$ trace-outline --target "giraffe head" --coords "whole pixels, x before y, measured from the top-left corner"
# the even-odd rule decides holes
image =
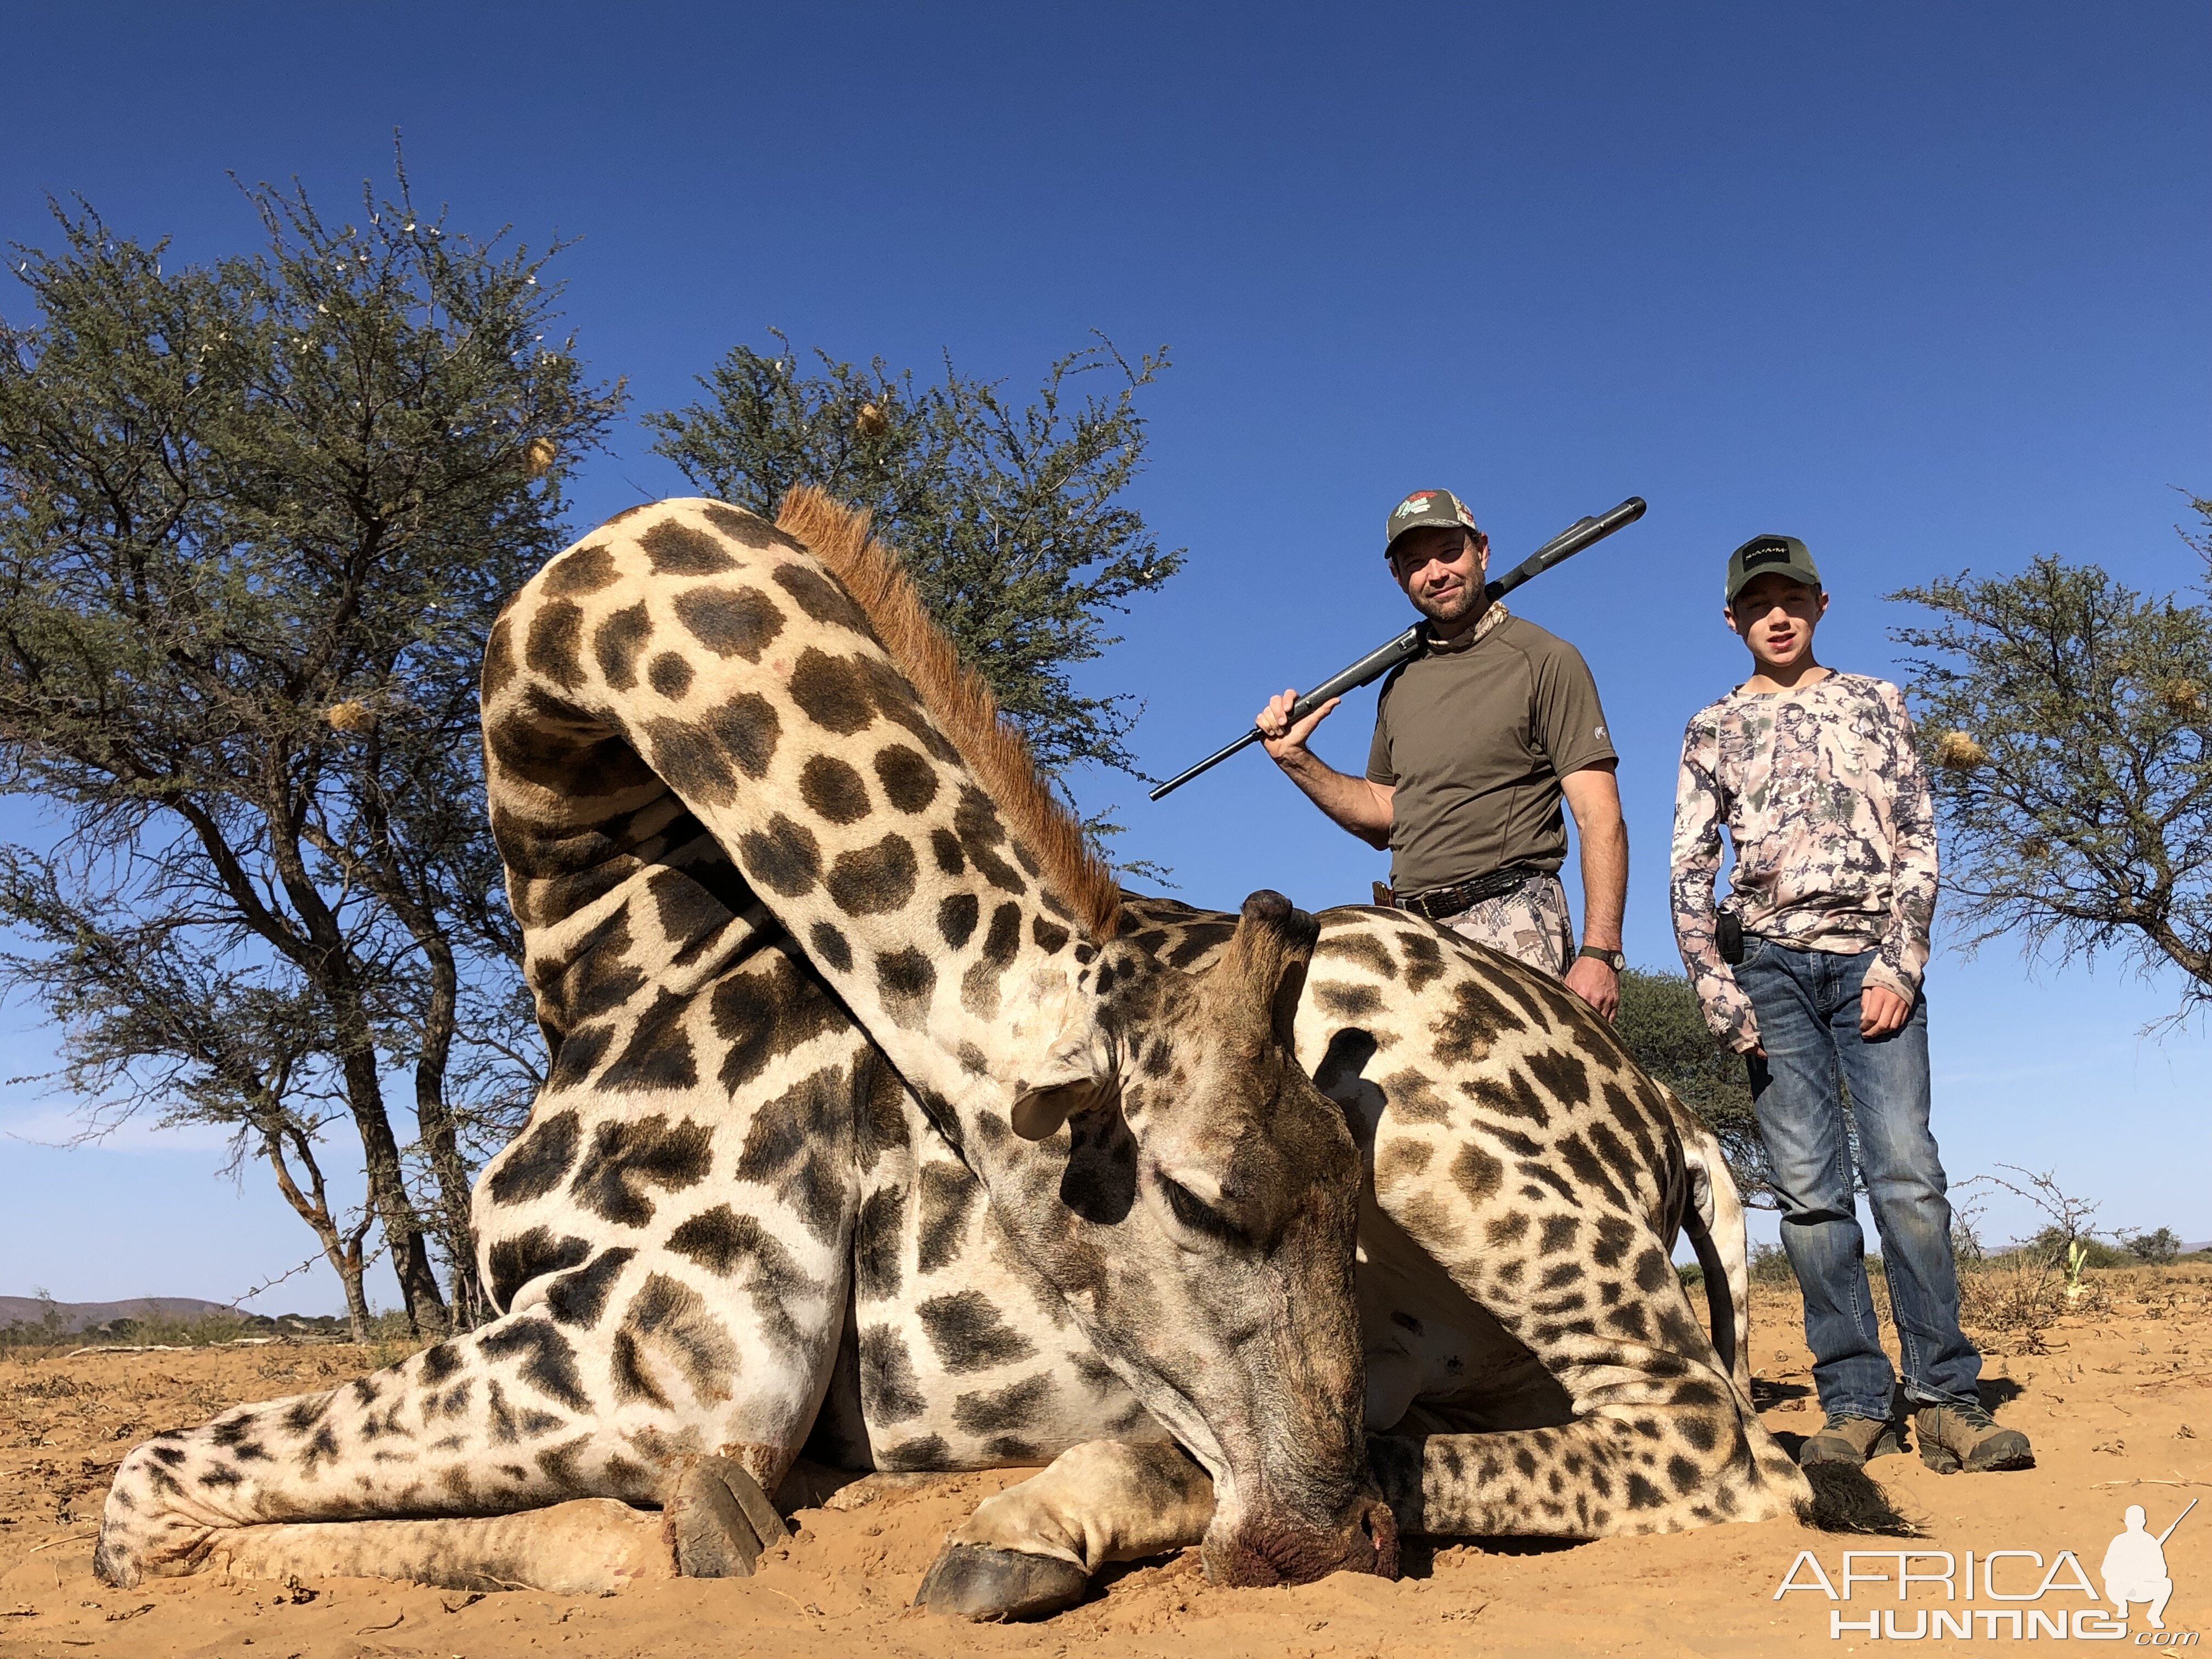
[[[1202,979],[1166,965],[1125,940],[1107,943],[1097,963],[1095,1015],[1054,1048],[1046,1075],[1019,1091],[1010,1118],[1014,1134],[1035,1144],[1006,1220],[1089,1324],[1104,1355],[1215,1477],[1217,1504],[1204,1555],[1213,1580],[1241,1586],[1303,1582],[1344,1569],[1395,1574],[1395,1526],[1367,1477],[1362,1414],[1365,1380],[1352,1278],[1361,1162],[1341,1112],[1316,1089],[1292,1052],[1291,1023],[1318,929],[1312,918],[1265,890],[1250,896],[1218,963]]]

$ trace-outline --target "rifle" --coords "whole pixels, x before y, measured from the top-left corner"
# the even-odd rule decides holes
[[[2182,1512],[2166,1529],[2157,1536],[2157,1541],[2161,1547],[2186,1516],[2197,1505],[2198,1500],[2192,1498]]]
[[[1486,584],[1486,599],[1493,601],[1644,515],[1647,507],[1643,498],[1631,497],[1603,515],[1583,517],[1506,573]],[[1296,699],[1289,717],[1293,724],[1328,701],[1368,684],[1420,653],[1427,643],[1429,625],[1425,619]],[[1256,726],[1232,743],[1149,792],[1154,802],[1262,738]]]

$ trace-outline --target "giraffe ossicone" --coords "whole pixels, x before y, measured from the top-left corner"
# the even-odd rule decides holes
[[[522,1560],[567,1583],[745,1568],[766,1540],[763,1506],[799,1457],[844,1468],[908,1472],[1050,1463],[975,1512],[924,1583],[929,1605],[975,1617],[1049,1612],[1106,1561],[1202,1541],[1208,1573],[1230,1584],[1303,1581],[1342,1568],[1395,1573],[1397,1531],[1594,1536],[1788,1513],[1808,1491],[1752,1412],[1744,1356],[1741,1212],[1715,1146],[1577,1001],[1528,970],[1405,915],[1352,907],[1311,917],[1264,893],[1233,917],[1121,894],[860,517],[799,491],[774,526],[717,502],[679,500],[630,510],[554,559],[507,606],[488,643],[483,682],[489,800],[551,1064],[526,1130],[487,1166],[474,1197],[483,1271],[501,1317],[331,1393],[244,1407],[132,1450],[109,1493],[96,1565],[111,1583],[201,1568],[374,1571],[473,1586]],[[1692,1316],[1667,1255],[1685,1222],[1706,1259],[1717,1348]]]

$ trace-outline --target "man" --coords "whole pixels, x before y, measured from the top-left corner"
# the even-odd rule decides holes
[[[1400,587],[1428,623],[1427,649],[1385,679],[1364,777],[1334,771],[1309,750],[1310,734],[1339,705],[1334,698],[1292,725],[1293,690],[1273,698],[1255,720],[1270,757],[1333,821],[1371,845],[1391,851],[1394,902],[1478,942],[1503,951],[1559,979],[1609,1020],[1617,1008],[1628,851],[1605,719],[1591,675],[1575,648],[1486,598],[1487,539],[1460,499],[1447,490],[1423,490],[1403,499],[1386,520],[1386,560]],[[1567,853],[1562,799],[1576,820],[1587,910],[1583,946],[1577,951],[1558,872]]]
[[[1829,599],[1802,541],[1763,535],[1735,550],[1727,568],[1723,617],[1753,656],[1751,678],[1690,720],[1680,765],[1673,850],[1673,910],[1678,945],[1712,1032],[1747,1060],[1754,1103],[1782,1208],[1782,1240],[1804,1296],[1806,1332],[1826,1423],[1801,1451],[1802,1463],[1855,1463],[1904,1448],[1891,1420],[1895,1375],[1880,1341],[1856,1208],[1841,1081],[1847,1082],[1868,1195],[1881,1241],[1884,1267],[1923,1462],[1945,1472],[2027,1468],[2034,1461],[2026,1436],[1996,1425],[1978,1401],[1980,1357],[1961,1331],[1945,1176],[1930,1130],[1926,1001],[1921,989],[1938,878],[1932,805],[1903,700],[1892,684],[1822,666],[1812,647]],[[1723,823],[1736,855],[1728,902],[1717,916],[1713,891]]]

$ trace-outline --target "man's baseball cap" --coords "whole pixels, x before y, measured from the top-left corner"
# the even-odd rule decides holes
[[[1755,577],[1774,574],[1824,592],[1820,574],[1804,543],[1796,538],[1762,534],[1746,542],[1731,554],[1728,568],[1724,599],[1731,605],[1740,591]]]
[[[1401,501],[1392,510],[1386,522],[1386,558],[1396,539],[1407,532],[1426,527],[1462,527],[1476,535],[1481,534],[1471,513],[1457,496],[1446,489],[1418,490]]]

